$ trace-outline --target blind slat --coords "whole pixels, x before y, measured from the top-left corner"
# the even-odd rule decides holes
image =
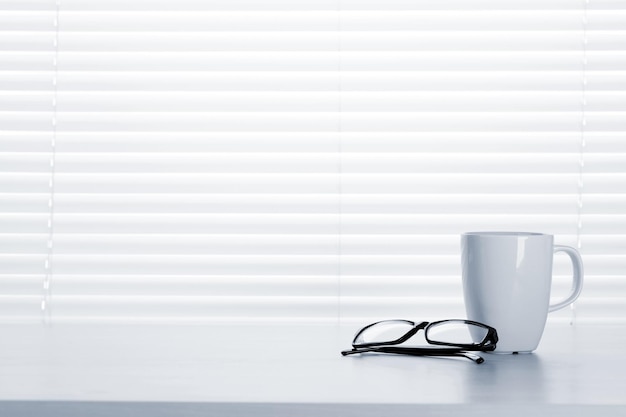
[[[83,92],[79,93],[59,92],[4,94],[0,99],[0,111],[49,111],[55,99],[57,112],[260,112],[329,112],[337,108],[337,92],[217,92],[208,96],[203,92],[165,93],[129,92]],[[341,92],[342,109],[347,112],[516,112],[524,111],[541,112],[581,112],[580,92],[531,92],[509,91],[505,93],[497,92]],[[589,112],[626,112],[626,92],[613,92],[587,92],[586,97],[587,103],[586,107]]]
[[[355,132],[464,132],[493,132],[505,130],[536,132],[541,131],[580,131],[581,117],[580,112],[503,112],[495,119],[492,114],[464,112],[451,113],[439,112],[405,112],[383,113],[361,112],[342,113],[340,118],[335,112],[250,112],[158,113],[136,112],[131,113],[111,112],[102,113],[64,112],[55,115],[57,129],[63,131],[83,131],[87,130],[110,131],[142,131],[149,130],[161,132],[228,131],[251,132],[267,132],[271,131],[288,132],[295,130],[306,132],[322,132],[335,131],[339,128]],[[45,131],[51,128],[52,112],[0,112],[0,124],[4,129],[22,131]],[[626,131],[626,112],[590,112],[586,116],[586,127],[591,131]],[[454,116],[456,123],[452,125],[444,123]],[[244,126],[240,122],[242,117],[248,121]]]
[[[378,194],[344,194],[340,198],[335,194],[208,194],[204,195],[167,193],[135,195],[121,194],[66,194],[56,193],[54,201],[56,213],[256,213],[337,213],[340,203],[343,213],[485,213],[491,213],[495,210],[513,213],[555,214],[560,213],[573,214],[577,212],[578,194],[549,195],[543,194],[504,194],[496,195],[480,193],[438,194],[388,194],[383,201]],[[38,194],[17,193],[0,195],[0,213],[48,213],[49,194]],[[626,194],[591,194],[585,197],[585,210],[587,214],[622,213],[626,207]],[[466,200],[462,206],[458,204],[458,200]]]
[[[451,71],[343,71],[339,74],[331,71],[264,71],[260,72],[242,71],[164,71],[60,71],[53,74],[50,69],[39,71],[0,71],[0,89],[8,91],[54,91],[53,76],[57,78],[57,91],[121,91],[128,92],[155,91],[163,92],[176,91],[270,91],[274,92],[291,91],[337,91],[340,81],[343,94],[353,91],[407,92],[412,91],[426,92],[433,91],[522,91],[527,90],[546,93],[572,91],[580,92],[581,78],[579,70],[565,71],[473,71],[469,72]],[[586,92],[605,91],[623,92],[626,88],[626,71],[586,71],[587,84]]]
[[[282,10],[264,11],[255,10],[249,11],[194,10],[190,11],[101,11],[93,12],[64,10],[59,26],[60,31],[213,31],[252,31],[256,30],[277,31],[332,31],[337,29],[337,21],[341,18],[342,30],[388,31],[409,30],[449,31],[453,30],[482,31],[487,29],[495,31],[508,30],[582,30],[584,26],[580,10],[542,10],[540,19],[534,10],[447,10],[345,10],[337,11],[337,4],[329,10],[286,11]],[[54,11],[26,12],[5,11],[0,17],[0,24],[7,30],[56,31],[53,23]],[[592,9],[587,12],[589,20],[586,27],[590,30],[621,30],[626,20],[626,10],[596,10]]]
[[[354,174],[379,172],[388,174],[399,173],[446,173],[462,170],[468,173],[516,173],[520,172],[539,173],[564,173],[577,171],[580,161],[580,154],[510,154],[494,153],[486,155],[478,153],[423,153],[419,154],[373,153],[345,153],[341,155],[325,153],[306,154],[298,153],[265,154],[262,160],[256,154],[215,152],[204,154],[130,154],[126,155],[112,154],[101,154],[94,156],[79,153],[57,155],[55,159],[56,173],[84,172],[89,173],[159,173],[163,172],[180,173],[248,173],[337,173],[341,162],[341,168]],[[49,168],[49,154],[8,154],[0,157],[0,172],[47,172]],[[584,160],[589,173],[621,172],[626,162],[626,153],[608,154],[587,154]]]
[[[337,143],[340,138],[342,150],[346,152],[373,153],[383,152],[440,153],[480,153],[490,155],[494,153],[512,152],[529,154],[576,153],[580,151],[580,132],[537,131],[529,132],[502,131],[498,132],[429,132],[425,133],[405,132],[258,132],[252,134],[245,132],[178,132],[174,133],[152,132],[57,132],[55,141],[57,154],[114,152],[122,155],[130,153],[185,153],[194,152],[248,153],[255,152],[288,153],[299,152],[303,153],[332,152],[337,151]],[[6,131],[0,139],[0,150],[4,152],[45,153],[50,151],[50,136],[48,132]],[[626,153],[626,132],[586,132],[585,154],[608,153]]]
[[[337,51],[337,33],[323,32],[291,31],[286,37],[285,32],[257,31],[235,32],[231,31],[209,32],[177,32],[173,33],[153,32],[94,33],[90,32],[60,32],[58,41],[66,51],[104,52],[119,51],[228,51],[232,50],[245,51]],[[550,30],[528,32],[520,31],[463,31],[427,32],[416,26],[410,31],[394,31],[379,33],[356,31],[341,31],[340,38],[343,51],[373,50],[378,51],[423,51],[470,50],[483,51],[514,50],[552,51],[567,50],[580,51],[580,39],[569,32]],[[54,51],[53,34],[45,31],[37,32],[16,31],[9,34],[11,40],[0,41],[0,50],[31,51]],[[618,50],[623,49],[626,39],[626,32],[622,27],[618,30],[589,31],[587,51]]]
[[[226,4],[220,0],[179,0],[174,3],[167,0],[111,0],[104,2],[97,0],[63,0],[63,10],[101,10],[125,11],[152,10],[241,10],[245,11],[254,10],[333,10],[337,4],[335,0],[267,0],[261,3],[245,0],[231,0]],[[435,2],[428,1],[400,0],[342,0],[342,10],[449,10],[495,9],[504,10],[580,10],[580,4],[569,0],[510,0],[504,3],[499,0],[474,0],[470,2],[465,0],[439,0]],[[55,10],[55,0],[2,0],[2,10]],[[625,0],[595,0],[589,3],[588,8],[592,10],[618,10],[626,8]]]
[[[339,180],[335,174],[290,174],[289,178],[276,174],[152,174],[60,174],[55,175],[55,191],[62,193],[138,193],[221,193],[226,194],[249,193],[336,193],[339,188]],[[491,175],[487,173],[481,174],[448,173],[423,175],[413,174],[341,174],[342,193],[375,193],[386,194],[409,193],[416,188],[427,194],[468,193],[504,193],[577,194],[579,175],[574,173],[545,175],[532,173]],[[49,175],[28,173],[0,173],[0,191],[10,193],[44,193],[49,191]],[[584,186],[587,193],[614,193],[618,190],[626,189],[626,174],[585,174]]]
[[[274,51],[250,52],[233,51],[226,52],[64,52],[57,55],[57,67],[59,71],[287,71],[337,71],[339,64],[347,71],[552,71],[581,71],[583,66],[581,51],[491,51],[468,51],[416,52],[412,51],[352,52],[331,52],[309,51],[278,52]],[[56,56],[54,52],[4,52],[0,53],[0,71],[51,71]],[[621,51],[590,51],[586,53],[589,64],[585,65],[589,71],[626,71],[626,53]]]

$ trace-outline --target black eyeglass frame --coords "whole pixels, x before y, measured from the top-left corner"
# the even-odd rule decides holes
[[[368,352],[401,354],[415,356],[435,356],[464,357],[480,364],[485,361],[482,357],[470,352],[475,351],[491,351],[495,350],[498,337],[496,329],[490,326],[475,321],[460,319],[453,319],[449,320],[442,320],[434,322],[422,322],[418,324],[412,321],[406,320],[386,320],[373,323],[362,328],[354,336],[352,345],[354,349],[340,352],[344,356]],[[457,322],[465,324],[469,324],[486,329],[487,333],[481,342],[472,344],[457,344],[437,341],[428,338],[428,328],[448,322]],[[413,327],[399,338],[391,341],[366,343],[355,343],[359,336],[368,329],[378,324],[391,321],[398,322],[405,322]],[[415,347],[408,347],[394,346],[404,342],[409,339],[424,328],[426,341],[433,346]],[[438,348],[434,346],[445,346],[445,348]]]
[[[352,344],[353,348],[363,348],[377,346],[388,346],[397,345],[403,343],[412,337],[420,330],[424,329],[426,341],[432,345],[447,346],[470,351],[491,351],[495,350],[498,339],[496,328],[475,321],[462,319],[450,319],[431,322],[422,322],[418,324],[412,321],[406,320],[385,320],[376,322],[368,325],[359,330],[354,336]],[[470,344],[457,344],[437,341],[429,338],[428,333],[429,328],[448,322],[456,322],[465,324],[469,324],[486,329],[487,333],[481,342]],[[399,338],[391,341],[366,343],[355,343],[359,336],[368,329],[379,324],[392,321],[399,322],[404,322],[414,327]]]

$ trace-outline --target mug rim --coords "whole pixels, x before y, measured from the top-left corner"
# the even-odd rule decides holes
[[[535,232],[507,231],[478,231],[476,232],[466,232],[461,235],[466,236],[492,237],[518,237],[541,236],[552,236],[549,234]]]

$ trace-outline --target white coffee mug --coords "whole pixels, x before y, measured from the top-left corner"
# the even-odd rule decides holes
[[[465,305],[468,319],[484,323],[497,329],[499,339],[495,353],[526,353],[536,349],[543,333],[548,313],[563,308],[576,300],[582,290],[583,278],[583,266],[581,257],[577,250],[568,246],[553,245],[553,235],[537,233],[515,232],[471,232],[461,235],[462,257],[462,270]],[[570,258],[573,264],[573,284],[571,292],[564,300],[550,305],[550,296],[552,277],[553,254],[560,251],[565,252]]]

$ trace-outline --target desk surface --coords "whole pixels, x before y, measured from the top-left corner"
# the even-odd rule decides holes
[[[117,415],[140,415],[140,409],[151,415],[206,415],[209,410],[242,414],[294,415],[313,415],[334,410],[343,415],[380,415],[382,407],[387,415],[414,415],[416,408],[435,410],[437,415],[454,414],[462,407],[466,415],[482,414],[489,410],[507,411],[508,415],[523,415],[537,408],[550,410],[557,415],[585,415],[592,407],[594,416],[626,413],[626,367],[623,353],[626,346],[626,326],[615,325],[553,324],[547,327],[538,350],[534,354],[518,355],[485,354],[485,363],[478,365],[466,359],[430,358],[387,355],[369,355],[342,357],[339,352],[349,346],[356,325],[186,326],[118,326],[100,325],[2,326],[0,349],[0,415],[74,415],[85,415],[85,407],[99,407]]]

